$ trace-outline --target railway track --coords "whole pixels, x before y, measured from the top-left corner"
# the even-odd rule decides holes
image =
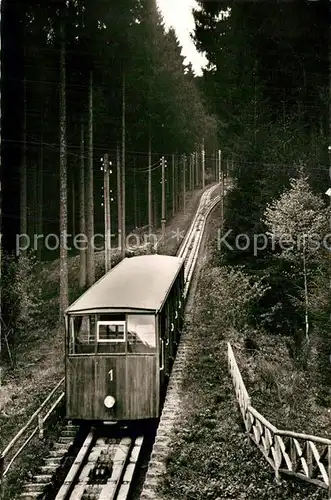
[[[191,348],[191,337],[189,328],[186,328],[182,334],[170,378],[160,421],[159,423],[141,493],[138,500],[163,500],[162,495],[158,491],[158,486],[165,471],[170,449],[169,447],[173,437],[173,430],[176,422],[180,422],[181,394],[181,388],[183,377],[183,370],[189,353]],[[192,299],[193,295],[189,296],[189,290],[192,283],[192,277],[197,261],[205,227],[207,222],[208,216],[213,209],[220,201],[220,196],[216,196],[211,200],[211,195],[217,186],[205,192],[201,200],[199,209],[185,238],[178,252],[178,256],[184,257],[186,263],[185,270],[185,301],[189,310],[185,312],[185,322],[190,322],[190,318],[193,304]],[[194,280],[192,293],[196,285]]]
[[[178,257],[184,258],[185,262],[185,267],[184,271],[185,279],[185,299],[189,289],[198,254],[200,246],[207,217],[210,212],[220,201],[220,196],[216,196],[213,200],[211,196],[218,186],[216,185],[205,191],[202,196],[200,202],[199,207],[188,231],[177,253]]]
[[[97,429],[91,428],[87,433],[79,449],[71,459],[70,466],[65,469],[64,465],[69,453],[68,447],[73,445],[73,434],[75,427],[68,423],[67,430],[55,446],[40,473],[29,482],[24,484],[24,489],[19,498],[23,500],[34,500],[38,499],[55,500],[126,500],[130,493],[133,479],[144,442],[144,434],[132,430],[120,428],[116,430],[114,426],[105,426]],[[214,185],[203,193],[199,206],[189,229],[176,255],[185,259],[185,289],[184,294],[186,299],[197,260],[200,246],[208,214],[220,200],[220,196],[212,197],[214,191],[219,185]],[[54,487],[54,480],[62,466],[63,479],[60,486]]]
[[[65,500],[69,499],[82,500],[127,500],[130,487],[144,439],[143,435],[139,436],[127,435],[123,437],[108,437],[98,435],[99,431],[92,429],[88,434],[79,452],[60,489],[54,500]]]

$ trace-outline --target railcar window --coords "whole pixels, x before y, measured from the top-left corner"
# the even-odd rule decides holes
[[[97,321],[97,331],[98,353],[125,353],[125,321],[103,321]]]
[[[146,354],[155,353],[156,349],[155,319],[155,316],[149,315],[127,315],[127,333],[128,353],[137,353]]]
[[[95,338],[95,323],[94,316],[83,315],[81,316],[76,316],[72,317],[71,322],[70,349],[70,354],[86,354],[94,352]]]

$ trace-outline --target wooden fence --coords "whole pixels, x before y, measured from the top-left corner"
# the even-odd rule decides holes
[[[240,372],[230,343],[228,343],[228,366],[235,390],[236,395],[243,418],[247,434],[260,450],[274,470],[277,482],[279,482],[281,474],[293,476],[328,490],[328,498],[331,499],[331,440],[309,435],[278,429],[260,414],[252,405]]]

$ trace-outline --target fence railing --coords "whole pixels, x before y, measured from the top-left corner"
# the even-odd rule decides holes
[[[331,440],[315,436],[278,429],[259,413],[252,405],[239,369],[230,343],[228,343],[228,366],[235,390],[236,395],[243,418],[247,434],[260,450],[274,470],[277,482],[279,482],[281,474],[293,476],[328,490],[328,498],[331,499]]]
[[[0,458],[0,497],[1,499],[4,491],[4,484],[5,478],[10,469],[17,458],[39,431],[39,437],[43,439],[44,433],[44,423],[50,418],[53,413],[59,406],[63,400],[65,394],[63,390],[64,378],[59,382],[31,417],[1,453]],[[20,445],[21,441],[25,438],[24,442]]]

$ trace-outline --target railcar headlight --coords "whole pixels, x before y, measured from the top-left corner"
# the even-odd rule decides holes
[[[113,407],[115,403],[115,398],[111,396],[106,396],[105,400],[104,398],[104,403],[105,407],[109,409]]]

